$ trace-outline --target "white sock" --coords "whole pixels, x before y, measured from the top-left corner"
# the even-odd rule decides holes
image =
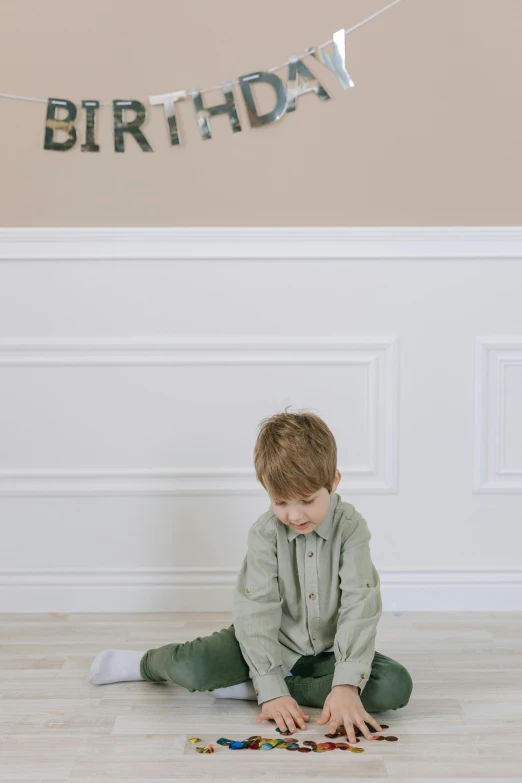
[[[96,656],[91,665],[88,680],[92,685],[98,685],[122,681],[135,681],[144,679],[140,673],[140,662],[146,651],[108,649],[101,652]]]
[[[209,692],[215,697],[220,698],[252,700],[258,701],[252,681],[248,679],[248,681],[236,685],[218,689]]]
[[[209,692],[215,697],[220,698],[252,700],[257,701],[257,696],[251,679],[247,681],[236,685],[218,689]],[[284,676],[290,676],[291,672],[289,672]]]

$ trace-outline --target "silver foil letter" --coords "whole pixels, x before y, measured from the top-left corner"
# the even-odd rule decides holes
[[[287,105],[287,96],[285,86],[282,80],[274,74],[267,72],[255,72],[238,78],[247,108],[249,120],[252,127],[260,127],[276,121],[280,119],[286,111]],[[252,91],[251,84],[262,82],[270,84],[274,88],[277,100],[275,108],[270,112],[263,115],[259,115],[256,108]]]
[[[335,32],[333,36],[333,40],[334,54],[333,58],[321,49],[317,48],[307,49],[306,54],[312,55],[321,63],[331,70],[338,77],[340,82],[344,89],[348,89],[354,87],[354,83],[346,69],[345,64],[345,55],[346,33],[344,28]]]
[[[175,111],[175,102],[186,99],[187,93],[184,89],[176,92],[165,94],[150,96],[149,101],[150,105],[158,105],[163,104],[169,130],[171,145],[178,145],[181,141]]]
[[[237,106],[234,98],[232,86],[231,82],[222,82],[222,88],[225,98],[225,102],[211,107],[204,107],[203,104],[200,90],[192,90],[190,93],[193,99],[199,129],[203,140],[208,140],[212,138],[209,117],[224,114],[228,114],[233,133],[242,131],[238,115]]]
[[[290,59],[288,69],[287,91],[288,103],[287,110],[288,112],[296,110],[298,96],[314,91],[321,100],[327,100],[331,98],[329,94],[299,58],[295,57]],[[305,83],[300,85],[299,79],[300,75]]]
[[[66,151],[72,148],[76,142],[77,138],[77,133],[74,124],[77,112],[76,105],[70,101],[63,99],[48,98],[44,143],[44,149],[60,151]],[[54,141],[54,132],[57,130],[63,130],[69,134],[69,138],[63,142]],[[67,110],[67,115],[65,119],[57,119],[57,113],[60,108]]]
[[[153,151],[140,128],[146,118],[146,110],[144,105],[140,102],[136,100],[113,100],[114,128],[114,143],[116,152],[124,152],[124,133],[130,133],[136,140],[142,150],[147,152]],[[123,113],[125,109],[130,109],[136,112],[136,116],[131,122],[124,122],[123,117]]]
[[[99,152],[99,145],[95,143],[95,133],[96,111],[99,107],[99,101],[93,100],[82,100],[82,106],[86,111],[86,142],[81,145],[81,152]]]

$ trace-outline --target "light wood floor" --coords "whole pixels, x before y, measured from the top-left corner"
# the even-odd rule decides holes
[[[400,740],[394,743],[360,741],[365,753],[307,753],[234,751],[218,746],[215,755],[200,755],[185,739],[195,735],[210,743],[221,736],[240,739],[256,734],[277,737],[274,723],[256,724],[257,703],[215,699],[207,694],[192,694],[172,684],[139,682],[94,686],[86,682],[92,658],[102,649],[113,648],[144,650],[206,634],[232,623],[230,614],[140,614],[0,615],[0,781],[141,781],[210,779],[259,780],[306,780],[365,779],[388,781],[512,780],[522,781],[522,613],[434,613],[382,614],[375,648],[406,665],[415,684],[410,703],[403,709],[377,715]],[[322,741],[327,730],[315,723],[321,711],[312,708],[308,731],[297,736]]]

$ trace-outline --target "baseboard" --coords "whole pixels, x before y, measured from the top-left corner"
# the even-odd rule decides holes
[[[126,612],[231,611],[237,568],[175,567],[165,568],[90,569],[86,568],[27,569],[0,569],[0,613],[47,613]],[[380,571],[383,611],[519,611],[522,604],[522,571]]]
[[[443,261],[484,259],[497,262],[499,258],[522,260],[522,226],[362,227],[204,227],[110,227],[0,228],[0,262],[45,260],[55,262],[63,259],[68,265],[79,260],[143,261],[252,260],[262,259],[266,261],[294,260],[300,263],[304,260],[351,259],[405,260],[412,259],[416,262],[437,259]]]

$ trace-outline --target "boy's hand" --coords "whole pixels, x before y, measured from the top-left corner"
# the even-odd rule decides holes
[[[382,731],[381,726],[366,711],[360,699],[357,686],[349,685],[339,685],[333,687],[324,704],[323,711],[317,724],[323,724],[329,721],[329,733],[334,733],[341,723],[345,728],[348,742],[356,743],[354,725],[358,727],[367,739],[373,740],[374,736],[368,730],[366,722],[370,724],[378,731]]]
[[[271,719],[275,721],[282,732],[286,731],[288,726],[291,732],[296,732],[296,722],[301,729],[306,730],[306,721],[310,719],[310,716],[304,713],[293,697],[286,695],[264,702],[261,706],[261,714],[255,721],[259,723],[267,719]]]

